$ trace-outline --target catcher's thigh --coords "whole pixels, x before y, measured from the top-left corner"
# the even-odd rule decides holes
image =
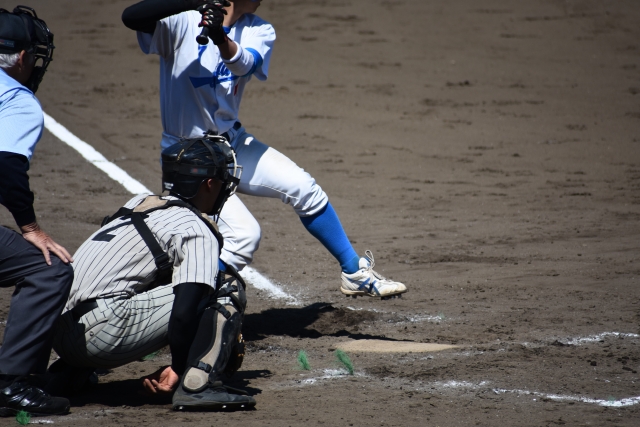
[[[73,311],[66,312],[58,319],[54,339],[54,349],[63,360],[73,366],[103,368],[115,368],[139,359],[167,345],[168,324],[174,299],[172,286],[163,286],[125,300],[107,299],[96,299],[98,307],[74,320]]]

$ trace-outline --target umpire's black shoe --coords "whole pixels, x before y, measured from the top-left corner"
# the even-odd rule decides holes
[[[187,391],[180,385],[173,396],[172,402],[174,410],[185,411],[225,411],[244,410],[253,408],[256,404],[255,398],[245,395],[228,393],[231,390],[240,393],[244,393],[240,390],[232,389],[232,388],[220,385],[216,386],[211,386],[200,392],[196,393],[192,393]]]
[[[15,416],[18,412],[23,411],[36,415],[64,415],[68,413],[70,408],[69,400],[64,398],[52,396],[37,387],[30,385],[25,377],[18,377],[10,384],[0,390],[0,416]]]

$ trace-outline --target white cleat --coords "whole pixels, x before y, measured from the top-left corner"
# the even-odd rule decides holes
[[[352,274],[341,273],[342,284],[340,289],[343,294],[354,297],[360,296],[383,297],[383,299],[387,299],[392,296],[401,294],[407,291],[406,286],[402,283],[393,281],[385,278],[373,270],[375,264],[373,255],[371,251],[367,250],[364,257],[360,258],[359,265],[360,269],[356,272]]]

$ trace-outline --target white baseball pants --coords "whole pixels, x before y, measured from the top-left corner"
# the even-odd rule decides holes
[[[229,133],[232,145],[236,152],[238,164],[243,167],[241,179],[237,192],[248,195],[281,199],[283,203],[291,205],[298,216],[310,216],[321,210],[328,203],[328,197],[312,176],[283,154],[259,141],[242,127],[237,130],[230,129]],[[218,223],[219,229],[225,239],[220,258],[240,271],[252,261],[254,252],[258,249],[261,237],[260,225],[237,196],[231,196],[223,208]]]

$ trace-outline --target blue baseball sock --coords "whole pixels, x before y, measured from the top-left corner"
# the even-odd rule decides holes
[[[359,270],[359,257],[353,248],[348,238],[332,205],[328,202],[326,206],[317,213],[311,216],[305,217],[300,217],[302,223],[309,233],[319,240],[338,261],[342,267],[342,271],[348,274],[352,274]]]
[[[218,259],[218,267],[220,271],[225,272],[226,270],[226,266],[224,262],[222,260]]]

